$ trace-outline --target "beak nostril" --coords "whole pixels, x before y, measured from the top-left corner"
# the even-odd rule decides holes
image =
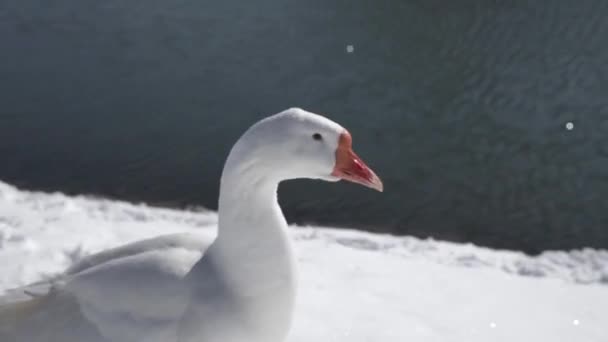
[[[357,169],[358,170],[364,170],[365,168],[359,160],[355,159],[354,161],[354,165]]]

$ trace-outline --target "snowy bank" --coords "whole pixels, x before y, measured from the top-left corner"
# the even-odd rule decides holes
[[[576,251],[553,251],[534,257],[511,251],[498,251],[476,246],[325,228],[301,227],[293,230],[300,268],[300,291],[296,317],[290,341],[572,341],[608,342],[608,251],[588,249]],[[213,233],[217,218],[215,212],[196,212],[156,208],[117,201],[22,191],[0,181],[0,291],[52,276],[87,254],[132,241],[167,233],[190,231]]]

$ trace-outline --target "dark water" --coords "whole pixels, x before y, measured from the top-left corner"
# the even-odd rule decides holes
[[[380,195],[352,185],[301,181],[284,184],[279,195],[290,221],[355,227],[376,231],[425,236],[535,252],[546,249],[608,246],[608,1],[578,1],[400,0],[388,1],[348,0],[299,1],[293,0],[237,1],[175,0],[1,0],[0,5],[0,179],[26,188],[95,194],[171,206],[201,205],[215,209],[219,177],[225,156],[240,133],[259,118],[294,105],[327,115],[351,130],[358,151],[384,180],[386,192]]]

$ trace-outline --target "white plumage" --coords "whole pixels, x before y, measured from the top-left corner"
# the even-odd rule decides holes
[[[250,128],[233,147],[222,174],[219,204],[218,238],[194,234],[182,234],[158,237],[102,252],[85,258],[51,281],[15,290],[0,301],[0,342],[15,342],[278,342],[283,341],[290,327],[296,289],[294,258],[286,230],[287,225],[277,202],[277,186],[282,180],[295,178],[346,179],[381,190],[381,182],[350,149],[350,137],[344,128],[326,118],[294,108],[265,119]]]

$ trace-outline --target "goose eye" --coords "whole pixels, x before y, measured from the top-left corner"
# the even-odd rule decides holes
[[[319,133],[314,133],[312,136],[313,139],[317,141],[321,141],[323,138],[321,134]]]

